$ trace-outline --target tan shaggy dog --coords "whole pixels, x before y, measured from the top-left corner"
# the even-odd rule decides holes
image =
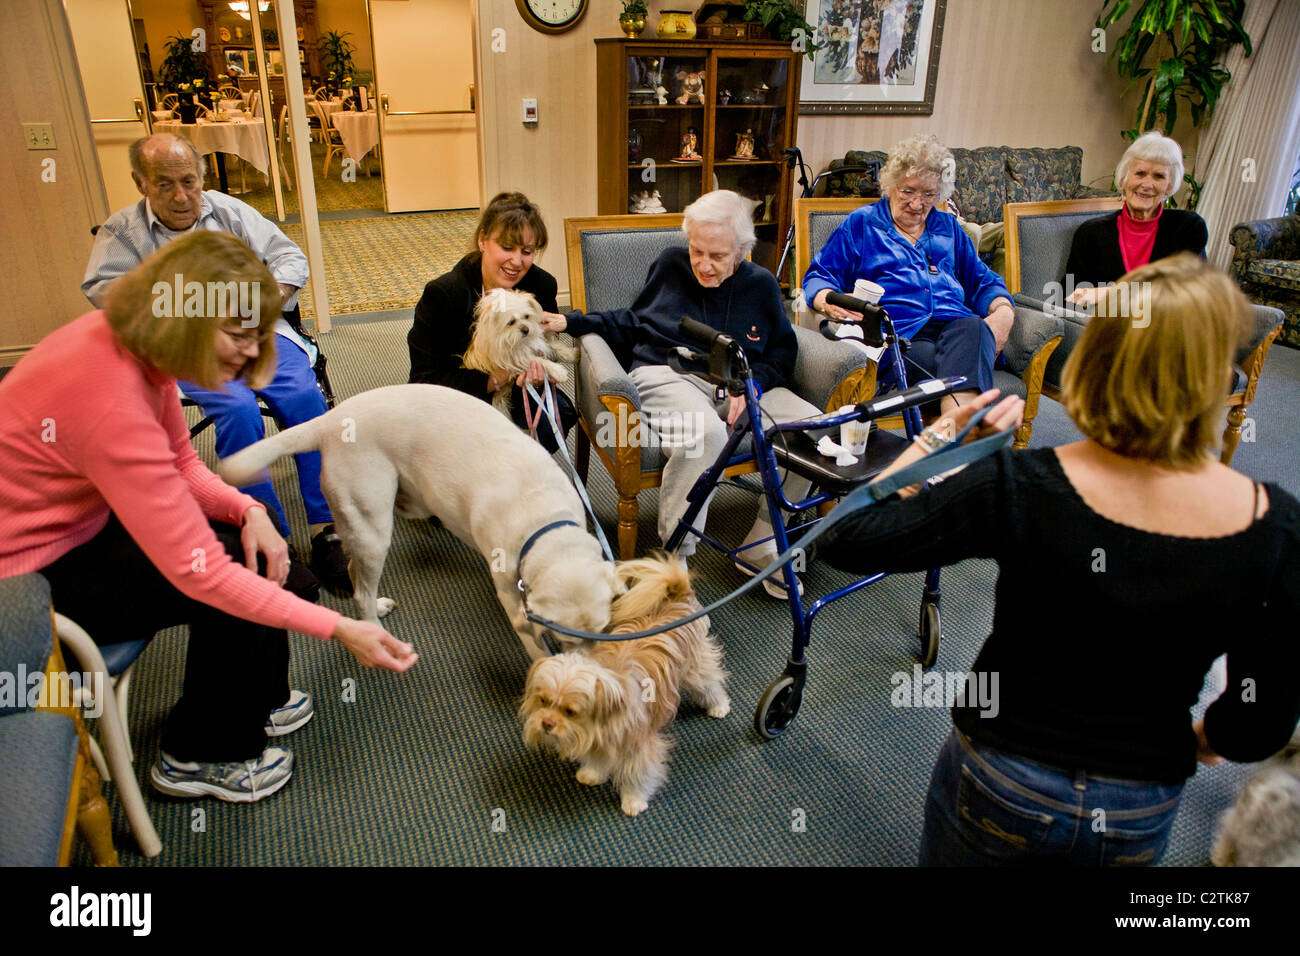
[[[492,405],[509,417],[516,376],[527,371],[532,361],[540,362],[549,378],[558,383],[566,382],[568,375],[567,368],[556,359],[577,360],[578,350],[558,345],[544,331],[541,324],[543,311],[532,294],[504,289],[493,289],[484,294],[476,305],[470,345],[462,357],[463,367],[491,374],[500,371],[511,373],[504,385],[494,394]]]
[[[710,634],[707,616],[659,635],[623,642],[596,642],[588,648],[534,661],[529,671],[520,714],[524,721],[524,740],[531,747],[548,748],[580,764],[577,781],[594,786],[611,780],[620,793],[622,811],[632,817],[642,812],[666,780],[668,743],[662,732],[676,715],[683,690],[697,696],[711,717],[724,718],[730,710],[720,648]],[[659,556],[619,563],[616,584],[627,588],[613,600],[610,633],[633,633],[672,621],[699,609],[685,564],[676,558]]]

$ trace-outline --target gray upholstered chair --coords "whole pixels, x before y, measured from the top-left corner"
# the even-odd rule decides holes
[[[1073,290],[1061,286],[1075,230],[1084,222],[1117,210],[1122,202],[1118,197],[1104,198],[1009,204],[1004,208],[1007,256],[1007,284],[1017,303],[1018,321],[1022,309],[1057,315],[1064,324],[1064,339],[1047,365],[1042,391],[1060,401],[1060,374],[1089,319],[1089,314],[1069,308],[1063,297]],[[1221,449],[1221,462],[1229,464],[1239,442],[1247,410],[1254,396],[1266,354],[1282,329],[1283,312],[1270,306],[1252,305],[1253,332],[1237,352],[1226,406],[1228,411]]]
[[[1024,398],[1026,403],[1024,421],[1015,434],[1014,447],[1022,449],[1028,446],[1041,395],[1044,371],[1063,334],[1061,320],[1038,309],[1024,309],[1016,303],[1016,320],[1002,354],[1008,368],[995,370],[993,383],[1004,395],[1013,394]],[[838,227],[857,207],[878,201],[870,198],[809,198],[795,200],[796,268],[801,282],[813,258]],[[879,387],[874,363],[869,363],[859,387],[864,394],[873,395]],[[902,428],[901,418],[882,420],[882,427]]]
[[[575,392],[581,427],[577,440],[577,468],[585,481],[592,446],[613,479],[619,497],[618,547],[620,559],[635,555],[639,511],[637,497],[641,490],[659,486],[665,459],[658,444],[633,445],[627,439],[635,437],[641,399],[622,362],[600,336],[588,335],[580,337]],[[686,245],[681,214],[623,215],[566,219],[565,224],[572,308],[595,312],[630,306],[643,286],[650,265],[665,248]],[[799,347],[792,390],[820,409],[831,410],[869,397],[860,390],[864,361],[860,352],[849,344],[832,342],[806,329],[796,329]],[[727,475],[754,472],[753,464],[728,469]],[[600,427],[606,421],[617,427]]]
[[[0,867],[66,865],[70,862],[74,829],[89,843],[96,865],[115,866],[119,864],[112,840],[111,818],[88,747],[88,737],[79,710],[50,689],[70,686],[57,678],[67,672],[53,628],[48,581],[36,573],[0,579],[0,669],[15,681],[15,699],[0,701],[0,849]],[[21,675],[45,674],[45,699],[29,700],[30,681]]]

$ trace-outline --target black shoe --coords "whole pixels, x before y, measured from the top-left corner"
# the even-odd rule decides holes
[[[354,590],[348,571],[349,560],[332,523],[324,527],[312,540],[312,554],[310,566],[324,588],[340,596],[351,596]]]

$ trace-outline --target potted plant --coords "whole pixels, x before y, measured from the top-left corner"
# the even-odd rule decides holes
[[[1121,133],[1128,141],[1158,126],[1170,136],[1178,119],[1179,99],[1186,101],[1194,130],[1208,121],[1224,86],[1232,77],[1220,64],[1230,47],[1240,42],[1249,56],[1252,51],[1251,41],[1243,26],[1245,0],[1143,0],[1110,55],[1122,77],[1130,79],[1129,89],[1142,82],[1144,91],[1136,116],[1136,126]],[[1105,0],[1095,23],[1102,30],[1120,20],[1132,6],[1132,0]],[[1183,179],[1190,189],[1188,209],[1194,209],[1202,187],[1188,172]]]
[[[803,5],[797,5],[791,0],[750,0],[745,5],[744,20],[749,21],[759,21],[769,32],[773,38],[783,41],[789,41],[794,38],[796,29],[802,29],[806,55],[811,59],[821,46],[814,41],[815,28],[804,19]]]
[[[206,59],[193,50],[193,38],[179,34],[167,39],[164,49],[165,57],[159,69],[158,75],[160,84],[165,88],[179,93],[181,84],[191,84],[198,78],[206,79],[208,70]],[[193,93],[192,85],[189,92]]]
[[[623,0],[621,13],[619,17],[620,27],[629,39],[637,39],[645,29],[648,10],[645,0]]]
[[[195,124],[197,115],[197,106],[195,102],[194,87],[191,82],[184,82],[177,85],[176,89],[178,97],[177,110],[183,124]]]
[[[320,37],[319,46],[322,57],[322,66],[327,72],[327,89],[331,81],[335,82],[334,90],[337,91],[337,79],[346,76],[353,76],[356,72],[351,54],[356,50],[356,46],[346,39],[351,33],[331,30]]]

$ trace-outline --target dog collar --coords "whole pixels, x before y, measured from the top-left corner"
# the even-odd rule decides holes
[[[567,526],[580,527],[575,521],[567,519],[560,519],[545,525],[534,532],[526,539],[520,551],[517,563],[517,567],[521,569],[525,556],[538,539],[550,531],[560,527]]]

